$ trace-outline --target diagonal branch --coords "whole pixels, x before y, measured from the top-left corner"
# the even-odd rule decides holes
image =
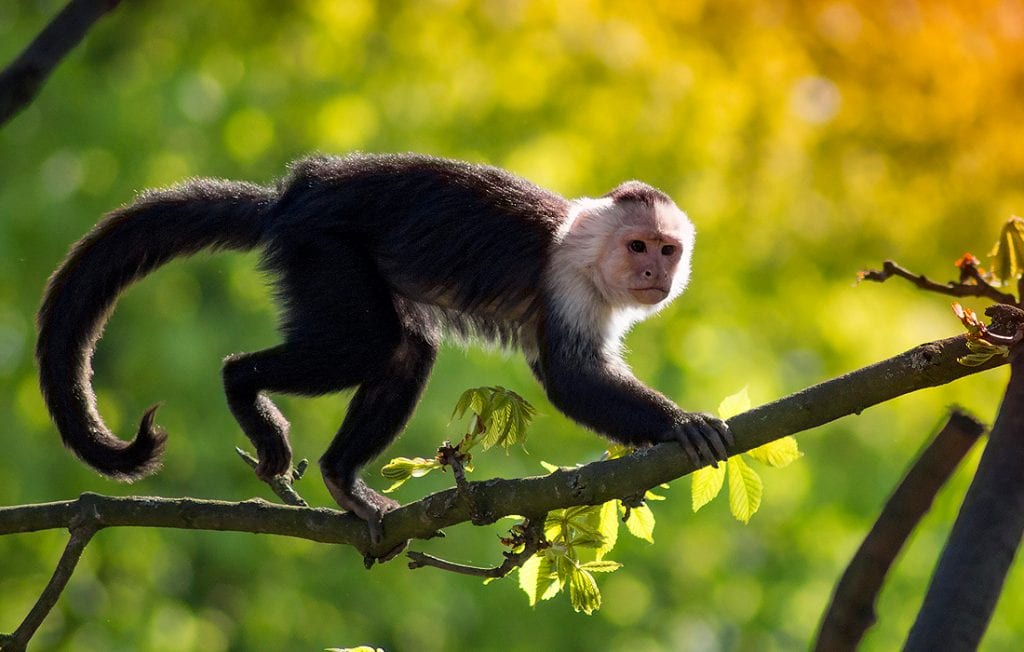
[[[867,630],[876,620],[875,604],[888,572],[913,530],[930,508],[935,497],[985,430],[985,426],[959,409],[954,409],[945,425],[920,455],[887,502],[876,522],[849,564],[838,584],[822,624],[814,650],[836,652],[856,650]]]
[[[921,650],[965,651],[978,649],[1003,588],[1004,581],[1024,537],[1024,419],[1024,351],[1019,350],[1011,354],[1011,374],[1009,383],[984,452],[941,555],[917,618],[910,632],[904,649],[914,652]]]
[[[5,124],[33,100],[52,71],[60,62],[84,37],[93,24],[104,15],[118,6],[121,0],[71,0],[65,7],[12,63],[0,73],[0,126]]]
[[[79,501],[90,501],[97,511],[99,526],[142,526],[239,531],[283,535],[327,543],[341,543],[354,546],[362,555],[381,556],[410,538],[429,538],[443,528],[475,519],[490,522],[509,514],[535,519],[552,510],[579,505],[592,505],[631,495],[691,473],[697,468],[676,444],[661,444],[621,458],[595,462],[576,469],[558,471],[546,476],[518,479],[495,479],[470,483],[474,501],[454,488],[438,492],[387,514],[384,520],[385,538],[376,546],[371,545],[365,524],[353,515],[329,509],[272,505],[259,499],[236,503],[206,500],[135,497],[113,498],[87,494],[74,501],[0,508],[0,534],[67,527]],[[913,391],[942,384],[1005,363],[998,357],[979,367],[965,367],[956,360],[967,353],[964,335],[925,344],[889,359],[817,385],[736,416],[728,421],[738,441],[730,452],[736,454],[793,433],[812,428]]]
[[[98,530],[95,520],[96,513],[83,505],[81,511],[71,516],[70,538],[50,580],[32,609],[18,628],[11,635],[0,635],[0,649],[4,652],[24,652],[30,640],[57,602],[75,569],[86,546]]]

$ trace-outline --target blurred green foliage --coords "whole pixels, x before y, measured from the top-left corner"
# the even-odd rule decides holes
[[[273,309],[251,256],[201,257],[167,267],[129,291],[110,324],[94,365],[101,409],[115,430],[126,434],[146,405],[166,399],[160,418],[172,435],[164,472],[129,488],[100,479],[63,451],[39,399],[32,359],[33,317],[45,279],[67,249],[100,215],[142,189],[198,175],[269,181],[293,158],[312,150],[420,151],[502,165],[569,196],[601,194],[623,178],[642,178],[667,190],[691,215],[700,230],[691,288],[677,304],[629,335],[630,359],[639,375],[690,409],[708,410],[746,384],[756,404],[960,329],[945,300],[896,283],[853,286],[856,270],[891,258],[940,280],[955,275],[952,262],[965,250],[986,254],[1004,220],[1024,206],[1024,7],[1018,0],[773,2],[679,0],[624,4],[582,0],[422,1],[317,0],[183,3],[123,2],[57,70],[34,105],[0,131],[0,417],[3,427],[0,505],[67,499],[87,491],[240,499],[268,494],[231,450],[244,440],[220,397],[219,360],[227,354],[275,344]],[[89,547],[67,593],[36,639],[39,650],[282,650],[371,644],[392,650],[787,650],[803,648],[812,636],[834,582],[906,465],[954,401],[991,420],[1007,378],[1004,369],[908,396],[799,437],[805,457],[785,470],[766,470],[764,505],[747,527],[734,522],[722,500],[692,515],[686,479],[657,504],[657,545],[625,539],[615,551],[624,568],[602,581],[603,608],[591,618],[574,613],[566,600],[529,607],[514,579],[490,584],[394,562],[366,573],[352,550],[253,535],[118,529],[101,533]],[[517,357],[448,348],[406,436],[386,456],[423,454],[454,432],[447,425],[452,405],[465,387],[497,383],[515,390],[539,407],[529,449],[478,459],[476,478],[541,473],[538,459],[567,465],[596,458],[605,444],[555,413]],[[895,569],[865,650],[894,650],[911,623],[969,475],[965,469],[945,491]],[[50,532],[0,538],[0,631],[13,630],[43,587],[67,535]],[[318,457],[344,414],[344,398],[280,401],[291,418],[297,455]],[[0,62],[10,60],[63,4],[62,0],[0,1]],[[1015,651],[1024,637],[1024,572],[1011,573],[984,647]],[[464,527],[418,547],[462,562],[499,562],[496,529]],[[397,493],[406,502],[451,480],[435,473]],[[332,504],[314,472],[299,489],[316,505]]]

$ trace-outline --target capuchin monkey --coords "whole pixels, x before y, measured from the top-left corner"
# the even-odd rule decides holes
[[[553,405],[577,422],[620,443],[635,446],[674,441],[700,466],[726,460],[733,438],[725,422],[711,416],[686,412],[636,379],[620,357],[621,339],[632,324],[659,311],[683,291],[689,278],[695,228],[667,195],[640,181],[627,181],[600,198],[569,201],[501,169],[420,155],[352,155],[342,158],[319,155],[297,161],[276,188],[214,179],[194,179],[176,187],[145,192],[133,202],[110,213],[74,246],[49,281],[38,317],[39,337],[36,351],[43,397],[66,446],[102,475],[130,483],[158,470],[167,435],[154,424],[155,406],[146,411],[133,441],[114,437],[100,417],[91,383],[93,351],[118,296],[127,286],[172,259],[205,250],[262,250],[262,267],[273,275],[281,307],[283,343],[265,350],[228,356],[222,370],[229,408],[258,452],[257,474],[265,480],[288,471],[292,460],[288,423],[266,394],[279,392],[312,397],[357,387],[342,425],[320,461],[324,481],[337,504],[367,521],[374,544],[383,537],[382,517],[399,504],[373,491],[357,472],[393,441],[408,421],[428,379],[443,334],[520,347]]]

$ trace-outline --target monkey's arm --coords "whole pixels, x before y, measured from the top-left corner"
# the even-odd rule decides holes
[[[543,336],[539,361],[534,366],[553,405],[572,419],[618,442],[635,446],[678,440],[693,461],[703,466],[728,459],[727,447],[733,443],[732,436],[726,424],[713,416],[683,411],[666,397],[641,383],[622,362],[604,352],[597,346],[588,346],[572,335],[548,328]]]

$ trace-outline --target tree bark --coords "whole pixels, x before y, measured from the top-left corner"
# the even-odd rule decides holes
[[[1024,354],[1018,349],[1011,360],[1011,378],[986,448],[945,547],[917,618],[910,632],[905,649],[912,652],[940,649],[949,652],[973,650],[978,648],[1001,593],[1004,581],[1024,533]]]
[[[0,128],[32,102],[53,70],[68,53],[82,40],[94,23],[104,15],[118,6],[121,0],[71,0],[64,8],[14,61],[0,73]]]

